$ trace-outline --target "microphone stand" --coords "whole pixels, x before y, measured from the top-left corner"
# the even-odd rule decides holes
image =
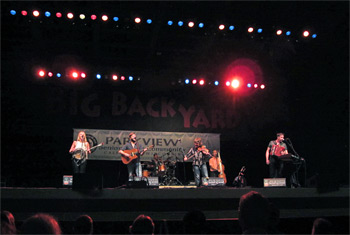
[[[184,182],[187,182],[186,175],[186,171],[185,162],[183,159],[182,163],[183,161],[183,166],[184,178]],[[180,147],[182,155],[182,160],[185,155],[183,147]]]
[[[289,145],[295,154],[297,156],[298,160],[302,162],[297,169],[295,173],[296,177],[296,181],[298,186],[300,186],[299,180],[298,177],[298,172],[302,164],[303,166],[304,164],[304,185],[306,182],[306,164],[305,159],[300,157],[298,153],[296,152],[290,139],[288,138],[289,139],[285,139],[287,144]]]

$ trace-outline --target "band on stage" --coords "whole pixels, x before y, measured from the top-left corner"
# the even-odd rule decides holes
[[[158,177],[159,181],[159,185],[183,184],[176,178],[175,171],[178,161],[183,162],[192,161],[192,167],[194,182],[197,187],[202,186],[208,186],[209,176],[223,179],[225,186],[227,182],[225,171],[225,167],[222,161],[219,150],[214,149],[211,154],[210,151],[203,142],[201,138],[197,137],[194,140],[193,145],[186,154],[182,151],[183,157],[182,161],[176,157],[176,161],[167,153],[162,156],[160,156],[155,152],[151,161],[145,161],[141,162],[141,157],[146,151],[151,150],[154,146],[152,145],[145,147],[137,141],[137,137],[136,133],[132,132],[128,135],[128,141],[118,152],[121,156],[122,162],[126,165],[128,173],[128,181],[132,181],[137,177]],[[281,178],[283,175],[284,161],[290,161],[293,157],[303,161],[303,159],[288,153],[288,148],[286,143],[288,139],[284,139],[284,133],[279,132],[275,140],[271,140],[268,145],[265,155],[266,165],[268,165],[270,178]],[[86,132],[80,131],[76,139],[72,144],[69,153],[72,154],[72,164],[74,173],[85,173],[86,169],[88,156],[93,148],[103,145],[103,143],[91,148],[89,143],[86,138]],[[238,177],[241,183],[244,177],[245,165],[241,170]],[[209,165],[209,170],[208,172],[207,162]],[[233,184],[237,183],[235,178]],[[246,182],[241,185],[246,185]],[[289,143],[292,148],[291,142]]]

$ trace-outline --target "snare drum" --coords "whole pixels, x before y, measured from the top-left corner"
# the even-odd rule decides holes
[[[150,173],[148,170],[143,170],[143,172],[142,176],[145,177],[149,177]]]

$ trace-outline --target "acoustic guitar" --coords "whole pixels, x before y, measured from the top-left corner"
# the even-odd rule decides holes
[[[130,155],[130,157],[127,157],[123,155],[121,155],[121,159],[124,164],[128,164],[133,160],[137,158],[149,149],[149,148],[153,148],[154,146],[155,145],[151,145],[149,146],[142,152],[139,151],[139,149],[124,150],[122,151]]]
[[[219,178],[223,178],[224,180],[225,185],[227,182],[226,174],[224,172],[224,164],[223,166],[221,159],[219,151],[218,154],[219,170],[218,168],[219,172],[218,178],[219,176]]]

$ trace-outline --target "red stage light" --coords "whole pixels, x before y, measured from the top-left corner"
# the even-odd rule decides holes
[[[76,72],[72,72],[72,77],[74,78],[78,78],[79,74]]]
[[[304,31],[303,34],[304,37],[308,37],[310,35],[309,31]]]
[[[125,81],[123,80],[125,80],[125,76],[121,76],[121,80]]]
[[[204,85],[205,83],[204,79],[201,79],[199,82],[200,85]]]
[[[102,18],[103,21],[107,21],[108,20],[108,16],[107,15],[103,15]]]
[[[56,16],[57,18],[61,18],[62,17],[62,13],[58,12],[57,11]]]
[[[43,70],[39,70],[38,74],[40,77],[44,77],[45,75],[45,71]]]
[[[228,81],[227,80],[225,84],[227,85],[225,86],[230,86],[232,84]]]
[[[91,19],[94,20],[98,19],[97,18],[97,16],[95,15],[91,15]]]
[[[52,72],[48,72],[48,76],[51,77],[53,76],[53,73]]]
[[[39,11],[35,10],[34,12],[33,10],[33,16],[38,17],[40,15]]]
[[[118,76],[117,75],[113,75],[112,78],[113,80],[117,80],[118,78]]]
[[[220,30],[224,30],[225,29],[225,25],[221,24],[219,27]]]
[[[265,89],[265,85],[263,83],[260,87],[261,89]]]
[[[197,80],[195,79],[193,79],[192,82],[192,84],[197,84]]]
[[[85,73],[81,73],[81,78],[86,78],[86,74]]]
[[[277,30],[276,33],[278,35],[280,35],[284,32],[281,30]]]
[[[24,16],[28,15],[27,14],[27,11],[23,10],[22,12],[21,10],[21,14]]]
[[[258,86],[258,84],[254,84],[254,88],[257,88]]]
[[[251,33],[255,30],[254,29],[253,27],[249,27],[248,30],[249,33]]]
[[[68,13],[67,16],[67,18],[72,19],[74,17],[73,13]]]
[[[239,80],[235,79],[233,81],[232,79],[231,86],[235,89],[237,89],[238,88],[240,84]]]
[[[142,20],[138,17],[137,18],[136,17],[134,21],[136,22],[134,23],[140,23],[141,21]]]
[[[194,26],[194,22],[189,22],[188,25],[188,27],[192,27],[191,28]]]

